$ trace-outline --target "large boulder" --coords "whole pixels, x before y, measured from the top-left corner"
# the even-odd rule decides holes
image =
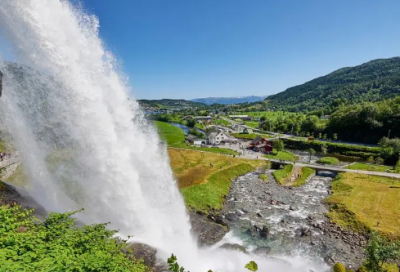
[[[124,251],[130,259],[141,260],[143,260],[143,262],[147,267],[152,268],[156,266],[157,260],[156,253],[157,255],[157,249],[151,247],[147,245],[139,243],[133,243],[128,246]]]
[[[254,250],[252,253],[256,255],[262,256],[266,256],[270,253],[271,249],[272,248],[265,246],[267,247],[260,247]]]
[[[193,212],[190,216],[191,226],[192,224],[192,230],[198,237],[199,244],[202,246],[207,246],[212,245],[216,243],[222,239],[228,231],[228,228],[211,220],[205,216]]]

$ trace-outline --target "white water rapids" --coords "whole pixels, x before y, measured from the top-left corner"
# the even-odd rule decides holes
[[[117,68],[112,54],[106,50],[98,34],[99,22],[95,16],[87,14],[67,1],[55,0],[0,0],[0,37],[3,47],[6,42],[14,59],[24,67],[10,65],[1,60],[9,53],[1,52],[0,69],[4,74],[3,96],[0,100],[1,108],[21,156],[26,171],[32,183],[30,190],[33,196],[49,210],[61,212],[85,208],[79,219],[85,223],[100,222],[111,222],[111,228],[119,229],[122,236],[133,235],[136,240],[142,241],[158,248],[160,257],[165,258],[172,253],[177,254],[179,262],[192,271],[204,272],[210,269],[217,271],[244,271],[244,264],[253,259],[257,261],[261,271],[323,271],[323,267],[303,257],[285,257],[286,262],[262,259],[236,252],[221,250],[198,249],[190,231],[190,225],[182,198],[178,190],[170,168],[165,146],[161,144],[154,128],[147,123],[136,102],[128,99],[130,90]]]

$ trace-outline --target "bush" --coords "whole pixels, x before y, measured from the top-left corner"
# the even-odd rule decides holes
[[[336,263],[333,268],[333,271],[336,272],[346,272],[346,270],[345,266],[341,263]]]
[[[316,162],[322,164],[334,165],[338,165],[340,163],[339,159],[338,159],[334,157],[325,157],[321,158]]]
[[[32,216],[32,210],[24,210],[17,206],[9,207],[3,205],[0,209],[0,261],[1,271],[83,271],[100,272],[104,271],[133,272],[144,272],[149,270],[142,263],[129,260],[122,250],[126,249],[127,244],[122,240],[112,238],[118,232],[105,229],[107,224],[100,224],[78,227],[75,224],[76,219],[70,217],[76,213],[52,213],[42,222]]]
[[[356,271],[359,272],[368,272],[368,270],[364,267],[366,266],[362,266]]]

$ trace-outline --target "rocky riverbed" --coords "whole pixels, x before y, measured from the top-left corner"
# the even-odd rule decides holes
[[[262,181],[259,177],[260,173],[250,173],[234,180],[222,214],[236,240],[236,244],[240,244],[240,249],[267,256],[291,256],[295,255],[325,262],[329,265],[340,261],[348,267],[359,267],[363,259],[363,247],[366,243],[366,238],[362,236],[346,231],[335,225],[330,223],[325,214],[328,210],[324,200],[328,195],[332,177],[315,176],[304,186],[297,188],[285,188],[278,185],[273,179],[271,170],[267,170],[269,182]]]

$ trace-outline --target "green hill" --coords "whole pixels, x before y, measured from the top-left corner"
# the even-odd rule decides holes
[[[180,99],[181,100],[175,99],[167,99],[153,100],[149,100],[141,99],[143,100],[138,100],[139,104],[143,107],[147,108],[149,107],[153,107],[161,109],[180,108],[190,108],[194,107],[198,108],[201,107],[205,107],[206,105],[202,103],[191,101]]]
[[[378,101],[396,96],[400,94],[400,56],[388,59],[378,59],[353,67],[348,67],[337,70],[325,76],[320,77],[300,85],[289,88],[283,92],[270,96],[266,100],[270,101],[271,105],[287,110],[294,111],[309,111],[325,109],[325,113],[330,112],[341,104]]]

